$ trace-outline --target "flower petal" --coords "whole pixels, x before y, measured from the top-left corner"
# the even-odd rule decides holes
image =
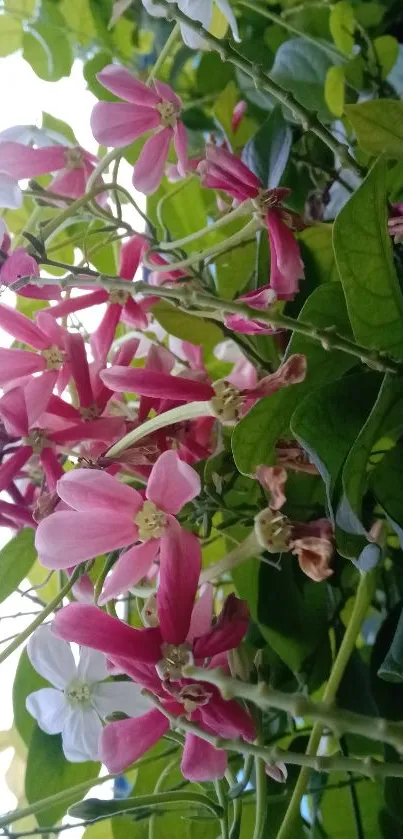
[[[230,26],[234,40],[240,43],[240,39],[237,24],[236,18],[234,14],[231,6],[228,0],[216,0],[217,5],[228,22]]]
[[[189,643],[197,637],[204,635],[210,631],[212,624],[214,597],[214,588],[209,584],[204,585],[201,593],[193,608],[187,640]]]
[[[98,102],[93,109],[91,116],[91,129],[96,140],[103,145],[115,147],[122,147],[128,145],[145,133],[156,128],[160,125],[160,116],[157,110],[130,104],[111,102]]]
[[[10,382],[17,382],[27,376],[45,369],[46,363],[44,359],[36,353],[19,349],[0,349],[0,387]]]
[[[159,541],[152,539],[142,544],[136,545],[127,551],[122,553],[108,578],[105,583],[100,597],[98,601],[101,606],[110,600],[129,590],[131,586],[135,585],[146,575],[157,555],[159,548]]]
[[[143,237],[139,235],[135,235],[122,245],[120,251],[119,275],[122,279],[133,280],[139,266],[143,252],[147,245],[147,240]]]
[[[169,85],[156,79],[154,82],[154,86],[160,99],[166,102],[170,102],[179,112],[182,106],[181,100],[174,91]],[[205,0],[201,1],[205,3]]]
[[[104,364],[115,337],[116,329],[121,317],[122,310],[122,306],[119,304],[108,303],[105,313],[99,325],[92,333],[90,341],[93,354],[96,360],[101,360]]]
[[[97,79],[106,89],[127,102],[143,106],[149,108],[154,108],[160,101],[159,97],[152,88],[137,79],[126,69],[118,65],[112,64],[105,66],[97,75]]]
[[[133,184],[136,189],[145,194],[151,194],[156,191],[162,179],[172,136],[172,129],[168,128],[164,128],[148,139],[144,145],[133,171]]]
[[[200,492],[201,487],[200,478],[196,471],[188,464],[181,460],[175,451],[171,450],[162,453],[152,468],[147,484],[146,497],[158,507],[168,513],[175,515],[180,511],[185,504],[195,498]]]
[[[0,466],[0,491],[6,490],[10,483],[31,456],[32,452],[32,446],[21,446],[17,451],[3,461]]]
[[[49,344],[47,338],[39,327],[34,322],[18,311],[4,304],[0,304],[0,325],[5,331],[16,339],[37,349],[42,350],[47,348]]]
[[[100,682],[108,677],[107,660],[105,655],[100,652],[83,646],[80,651],[80,656],[77,668],[77,674],[80,679],[87,683],[96,682]]]
[[[73,706],[63,728],[62,735],[63,751],[68,761],[75,762],[84,762],[88,760],[99,761],[100,753],[100,740],[103,728],[100,720],[96,711],[91,708],[85,708],[78,706]]]
[[[63,690],[69,682],[75,678],[77,673],[76,667],[71,649],[67,642],[56,637],[48,626],[40,626],[31,636],[27,645],[27,653],[32,665],[39,674],[57,688]]]
[[[159,629],[134,629],[116,618],[110,616],[95,606],[77,603],[71,603],[56,613],[52,626],[52,630],[58,638],[64,638],[100,651],[113,658],[120,658],[148,663],[157,663],[161,656],[161,635]]]
[[[227,597],[217,621],[209,632],[199,638],[196,638],[193,646],[195,658],[206,658],[231,649],[235,648],[239,645],[247,631],[249,623],[249,611],[246,601],[237,599],[233,593]]]
[[[54,513],[43,520],[39,525],[36,532],[36,547],[38,551],[40,561],[46,568],[59,569],[71,567],[83,561],[91,559],[105,552],[124,547],[136,540],[137,532],[135,527],[128,517],[114,513],[111,520],[102,509],[93,513],[62,511]]]
[[[174,145],[178,160],[178,169],[179,173],[182,177],[186,177],[188,167],[187,144],[187,135],[185,125],[178,119],[174,127]]]
[[[28,711],[36,720],[40,728],[47,734],[53,735],[61,732],[64,726],[68,710],[68,705],[63,692],[54,688],[43,688],[30,694],[26,698],[26,707]]]
[[[58,494],[63,501],[75,510],[82,512],[95,512],[96,510],[123,515],[133,518],[136,512],[143,502],[139,493],[135,490],[102,470],[88,469],[78,469],[65,474],[58,484]]]
[[[157,598],[158,614],[161,632],[165,642],[176,644],[183,643],[187,638],[201,567],[201,549],[197,537],[181,528],[175,520],[171,520],[160,542],[160,580]]]
[[[100,716],[104,719],[113,712],[122,712],[133,718],[138,717],[148,712],[153,706],[149,698],[143,694],[143,688],[133,682],[121,681],[116,681],[108,683],[96,685],[91,692],[91,701]]]
[[[206,705],[201,707],[200,713],[206,726],[222,737],[231,739],[241,737],[248,740],[252,740],[256,737],[255,727],[252,719],[248,712],[235,700],[226,701],[217,693]]]
[[[165,716],[157,710],[153,710],[135,719],[131,719],[110,723],[104,730],[101,740],[101,757],[102,761],[111,773],[119,773],[123,771],[152,747],[169,729],[169,723]]]
[[[292,231],[283,221],[279,212],[275,210],[270,210],[267,215],[271,259],[270,276],[270,284],[280,300],[293,300],[299,289],[299,281],[304,278],[304,267],[302,262],[298,243]]]
[[[192,734],[187,734],[184,747],[181,764],[181,770],[184,777],[193,782],[215,780],[223,777],[227,768],[227,755],[225,751],[221,749],[217,749],[209,743],[202,739]]]
[[[14,210],[21,208],[23,201],[23,195],[16,179],[4,173],[0,173],[0,205],[2,208],[6,208]]]

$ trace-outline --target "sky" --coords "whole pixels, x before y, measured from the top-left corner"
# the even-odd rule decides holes
[[[79,61],[73,67],[71,76],[55,83],[45,82],[37,77],[28,63],[24,61],[18,52],[5,58],[0,58],[0,79],[12,79],[12,84],[2,84],[2,105],[0,111],[0,131],[15,125],[32,125],[41,126],[43,110],[71,125],[79,143],[94,154],[97,150],[97,144],[92,136],[89,123],[91,110],[96,100],[86,88]],[[13,718],[11,693],[14,675],[20,653],[16,653],[1,665],[0,720],[0,812],[3,813],[16,807],[16,798],[7,787],[5,776],[14,751],[9,747],[2,751],[2,739],[1,732],[11,727]],[[29,603],[18,595],[14,595],[0,606],[0,639],[19,631],[27,624],[27,618],[8,620],[3,616],[29,609]],[[121,168],[121,182],[126,186],[130,185],[130,167],[124,161]],[[4,528],[0,528],[0,547],[7,542],[11,535]],[[0,346],[9,346],[12,339],[0,331]],[[75,829],[68,832],[68,839],[77,839],[83,831]],[[98,797],[108,796],[108,791],[104,787],[96,789]],[[12,303],[12,295],[4,294],[1,302]]]

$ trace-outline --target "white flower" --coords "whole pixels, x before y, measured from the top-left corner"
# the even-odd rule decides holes
[[[26,708],[36,720],[42,730],[51,735],[61,733],[64,753],[68,761],[77,762],[99,759],[99,742],[103,727],[101,720],[114,712],[123,712],[132,717],[141,716],[153,706],[141,692],[141,687],[132,682],[103,682],[108,676],[105,654],[81,647],[79,663],[75,664],[73,654],[69,644],[53,635],[49,627],[41,626],[31,637],[28,643],[27,650],[31,663],[40,675],[49,681],[55,687],[43,688],[30,694],[26,700]]]
[[[236,19],[228,0],[168,0],[168,2],[175,2],[180,10],[190,18],[195,21],[202,23],[203,27],[208,30],[212,20],[215,3],[230,25],[234,39],[239,42],[239,37]],[[203,47],[203,39],[195,32],[186,25],[182,24],[180,26],[183,39],[185,44],[191,48],[197,49]],[[143,4],[149,14],[158,17],[166,17],[166,9],[158,6],[158,0],[143,0]]]
[[[3,172],[0,171],[0,208],[14,209],[18,209],[22,206],[23,198],[21,190],[16,179]]]

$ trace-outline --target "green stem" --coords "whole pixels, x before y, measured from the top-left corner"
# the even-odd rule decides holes
[[[263,839],[266,821],[267,799],[267,786],[265,768],[265,762],[259,756],[254,757],[255,771],[256,804],[255,811],[255,822],[254,826],[253,839]],[[258,733],[257,742],[260,747],[262,744],[261,725],[260,712],[256,711],[255,718],[257,722],[257,729]]]
[[[233,817],[231,826],[229,832],[229,839],[234,839],[240,835],[241,822],[242,818],[242,799],[240,795],[231,799],[233,804]],[[235,777],[230,768],[228,766],[225,776],[229,787],[229,791],[235,787],[237,782]]]
[[[171,770],[175,766],[176,762],[176,757],[165,766],[160,775],[155,785],[154,790],[154,794],[159,793],[163,786],[165,779],[168,777]],[[149,819],[148,839],[155,839],[155,831],[156,817],[155,813],[152,813]]]
[[[114,188],[114,184],[105,184],[103,185],[94,186],[87,193],[72,203],[66,208],[60,212],[56,218],[51,220],[42,228],[41,233],[43,241],[50,237],[60,226],[61,224],[72,216],[80,209],[90,202],[93,198],[102,193]]]
[[[216,794],[218,801],[221,806],[222,810],[222,815],[220,819],[221,833],[220,839],[229,839],[229,832],[228,809],[228,800],[225,793],[223,781],[218,779],[215,783]]]
[[[154,794],[142,795],[122,800],[96,800],[100,817],[107,815],[113,816],[125,812],[130,812],[147,807],[157,807],[167,804],[181,804],[186,803],[204,807],[210,811],[216,818],[220,819],[222,815],[222,808],[208,796],[200,793],[180,790]],[[70,808],[68,813],[74,817],[80,817],[80,811],[82,802],[79,804]]]
[[[162,251],[169,250],[174,250],[190,243],[195,240],[215,231],[225,226],[238,218],[242,217],[248,213],[248,201],[244,202],[235,209],[212,223],[183,238],[174,241],[162,242],[159,244],[158,249]]]
[[[180,25],[176,22],[153,67],[150,72],[147,80],[147,84],[150,85],[161,69],[166,59],[170,53],[173,47],[180,36]]]
[[[164,427],[180,422],[204,416],[213,416],[209,402],[193,402],[167,411],[143,423],[137,428],[130,432],[126,435],[107,451],[106,457],[113,458],[117,456],[120,452],[152,433]]]
[[[374,593],[374,571],[368,574],[362,574],[356,596],[353,611],[341,645],[332,668],[323,697],[323,703],[333,703],[349,660],[354,650],[361,627]],[[300,804],[310,778],[311,770],[305,766],[301,772],[296,784],[285,816],[278,834],[277,839],[285,839],[294,836],[298,820],[300,816]],[[316,754],[322,737],[323,725],[319,720],[313,727],[306,751],[307,755]]]
[[[258,543],[254,530],[241,543],[217,562],[209,566],[202,570],[200,578],[200,585],[210,581],[219,577],[224,573],[230,571],[252,557],[257,557],[263,552],[263,548]]]
[[[37,222],[40,218],[43,211],[43,207],[36,205],[23,229],[14,237],[13,242],[13,250],[14,250],[21,246],[24,240],[24,232],[31,232],[35,229]]]
[[[62,602],[64,597],[70,592],[81,573],[81,568],[76,568],[69,580],[52,600],[41,612],[12,642],[0,655],[0,664],[2,664],[13,652],[19,648],[43,622]]]
[[[194,265],[208,259],[212,259],[225,252],[230,248],[235,247],[239,244],[247,239],[259,229],[261,225],[260,221],[252,218],[244,228],[231,236],[223,242],[217,245],[211,246],[203,251],[195,252],[184,259],[169,264],[169,271],[181,269]],[[167,264],[157,265],[145,255],[143,258],[143,262],[146,267],[155,272],[167,272]]]
[[[315,112],[310,111],[300,104],[291,92],[287,91],[278,84],[258,65],[239,54],[238,50],[230,43],[219,39],[204,29],[202,25],[190,18],[177,7],[167,0],[158,0],[158,4],[166,9],[167,20],[174,19],[185,24],[198,34],[208,45],[212,49],[218,53],[224,62],[228,61],[252,79],[257,89],[264,90],[276,99],[283,105],[290,109],[295,119],[300,122],[304,130],[313,133],[330,148],[344,166],[350,168],[360,176],[361,168],[350,154],[347,145],[338,141],[326,127],[320,121]]]

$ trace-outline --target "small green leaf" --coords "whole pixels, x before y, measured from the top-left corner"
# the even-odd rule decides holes
[[[379,677],[389,682],[398,683],[403,684],[403,610],[400,615],[393,640],[387,654],[378,671]]]
[[[10,540],[0,552],[0,603],[4,601],[9,595],[13,593],[29,572],[36,558],[36,551],[34,545],[34,531],[30,528],[25,528]]]
[[[257,132],[249,141],[244,148],[242,155],[242,160],[260,180],[265,188],[274,188],[278,186],[288,161],[292,140],[292,130],[284,118],[280,106],[276,106]]]
[[[96,35],[96,31],[88,0],[61,0],[58,7],[64,18],[71,33],[78,44],[85,46],[94,39]]]
[[[386,164],[381,158],[374,166],[362,184],[339,213],[334,224],[334,245],[336,260],[347,303],[349,315],[356,341],[364,346],[393,353],[398,358],[403,358],[403,298],[394,266],[392,245],[387,227]]]
[[[57,119],[52,115],[46,112],[42,112],[42,128],[55,135],[55,141],[65,143],[65,141],[74,145],[78,145],[78,142],[72,129],[69,125],[62,120]]]
[[[381,71],[382,78],[385,80],[393,68],[397,60],[399,52],[399,43],[396,38],[390,35],[382,35],[374,40],[373,45]]]
[[[42,688],[49,686],[47,681],[40,676],[30,663],[26,650],[21,654],[13,684],[13,703],[14,725],[27,747],[29,746],[36,724],[34,719],[27,710],[25,704],[26,698],[29,694]]]
[[[36,0],[4,0],[5,10],[17,16],[28,18],[35,14],[35,10],[36,4]]]
[[[350,3],[346,0],[341,0],[331,7],[329,22],[330,30],[334,41],[336,45],[341,52],[348,56],[351,54],[354,44],[355,18],[354,11]]]
[[[356,18],[359,23],[366,28],[378,26],[384,17],[386,11],[386,7],[377,2],[373,2],[369,0],[369,2],[361,2],[356,6],[354,8]]]
[[[169,334],[174,335],[182,340],[189,341],[197,345],[202,345],[206,352],[212,349],[218,342],[222,340],[222,333],[218,326],[183,312],[179,311],[169,304],[161,301],[152,307],[153,314],[157,320]]]
[[[232,436],[232,450],[238,470],[245,474],[254,474],[258,465],[273,463],[275,443],[288,429],[292,414],[302,398],[314,388],[338,378],[355,363],[353,357],[337,351],[328,352],[318,343],[295,333],[290,343],[288,353],[301,353],[307,355],[308,365],[307,375],[304,382],[279,391],[271,396],[260,400],[236,426]],[[339,333],[347,336],[351,335],[343,292],[340,284],[336,282],[323,284],[313,292],[306,302],[300,313],[300,319],[319,327],[335,327]]]
[[[25,779],[25,792],[29,804],[50,796],[98,776],[100,766],[97,762],[74,763],[68,762],[64,756],[60,734],[52,736],[46,734],[36,725],[31,738],[28,755]],[[74,795],[70,799],[61,804],[56,804],[36,814],[36,818],[40,826],[49,826],[57,823],[66,812],[68,807],[77,799]]]
[[[40,22],[30,25],[23,37],[23,56],[38,76],[46,81],[56,81],[65,76],[69,76],[73,61],[73,55],[70,42],[63,28],[63,19],[60,15],[60,20],[56,16],[54,21],[47,23]]]
[[[325,99],[330,111],[336,116],[341,117],[344,111],[345,91],[345,77],[344,68],[341,66],[334,66],[329,69],[326,76],[324,92],[325,90]]]
[[[381,461],[371,474],[371,486],[378,502],[384,510],[392,526],[398,535],[403,549],[403,445],[400,441],[396,447],[387,452]]]
[[[353,127],[360,145],[367,152],[376,155],[385,153],[392,157],[399,159],[403,156],[403,102],[390,99],[384,99],[364,102],[358,104],[345,106],[345,112]]]
[[[4,14],[0,14],[0,58],[11,54],[17,50],[22,46],[23,34],[22,24],[20,20],[10,15]]]
[[[402,717],[403,695],[403,684],[398,681],[390,682],[381,677],[379,672],[388,654],[394,640],[402,611],[402,603],[398,602],[391,610],[379,628],[375,642],[371,652],[370,665],[371,691],[380,715],[390,720],[401,721]]]
[[[83,74],[89,90],[100,100],[117,101],[117,97],[106,89],[97,79],[97,74],[107,65],[111,63],[112,59],[112,54],[106,48],[95,53],[92,58],[85,62],[83,69]]]

